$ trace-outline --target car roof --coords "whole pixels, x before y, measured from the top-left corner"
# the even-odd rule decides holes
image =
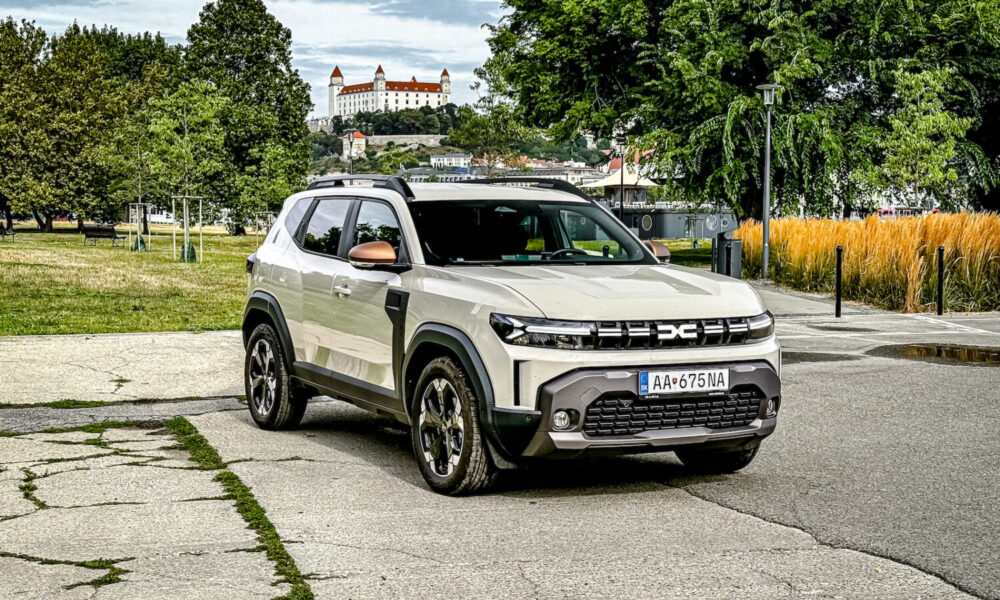
[[[551,189],[507,184],[473,184],[451,183],[409,183],[414,196],[413,201],[468,200],[528,200],[552,202],[585,202],[581,198],[569,193]]]

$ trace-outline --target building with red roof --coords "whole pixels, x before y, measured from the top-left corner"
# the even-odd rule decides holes
[[[451,91],[450,77],[446,68],[443,70],[439,82],[434,83],[418,81],[414,76],[408,81],[391,81],[387,79],[383,68],[379,64],[372,82],[346,85],[341,71],[337,65],[331,74],[329,86],[329,117],[340,116],[347,119],[360,112],[393,111],[417,108],[424,106],[439,107],[448,103]]]

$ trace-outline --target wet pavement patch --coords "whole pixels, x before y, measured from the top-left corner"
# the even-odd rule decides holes
[[[881,346],[868,351],[867,355],[879,357],[905,359],[948,364],[979,366],[1000,366],[1000,348],[952,344],[903,344]]]
[[[870,328],[841,325],[821,325],[809,324],[808,326],[815,329],[824,331],[837,332],[869,333],[876,332],[879,330]]]
[[[787,365],[792,364],[822,362],[840,362],[860,360],[861,356],[849,354],[814,352],[784,351],[781,353],[782,359],[782,363]]]

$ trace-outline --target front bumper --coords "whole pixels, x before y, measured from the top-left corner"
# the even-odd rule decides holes
[[[633,398],[637,402],[671,402],[725,400],[726,395],[691,394],[662,397],[658,400],[649,400],[638,397],[638,380],[640,371],[650,370],[651,366],[584,368],[572,371],[545,383],[539,389],[536,417],[531,424],[533,431],[525,446],[519,443],[521,457],[574,457],[582,454],[593,455],[663,450],[698,444],[708,447],[740,446],[760,440],[774,431],[777,419],[775,415],[769,417],[765,414],[768,399],[775,400],[775,406],[780,406],[780,378],[774,367],[765,360],[711,364],[713,368],[726,367],[730,372],[730,392],[751,390],[759,400],[759,406],[749,422],[738,426],[721,427],[681,424],[667,428],[650,428],[643,431],[618,435],[590,435],[583,430],[588,407],[596,401],[609,397]],[[568,430],[558,431],[553,427],[552,414],[558,410],[565,410],[576,417]],[[703,363],[671,367],[696,369],[708,366]],[[521,441],[527,438],[529,433],[521,429]]]

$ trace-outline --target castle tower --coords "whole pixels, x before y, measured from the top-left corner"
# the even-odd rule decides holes
[[[375,74],[374,87],[377,92],[384,92],[386,89],[386,77],[383,69],[380,64],[377,69]]]
[[[330,82],[328,88],[328,111],[331,118],[340,114],[338,105],[339,95],[344,86],[344,81],[339,66],[335,66],[330,78]]]
[[[448,96],[451,92],[451,88],[450,77],[448,72],[446,68],[442,72],[440,81],[443,98],[442,99],[443,104],[448,102]]]

